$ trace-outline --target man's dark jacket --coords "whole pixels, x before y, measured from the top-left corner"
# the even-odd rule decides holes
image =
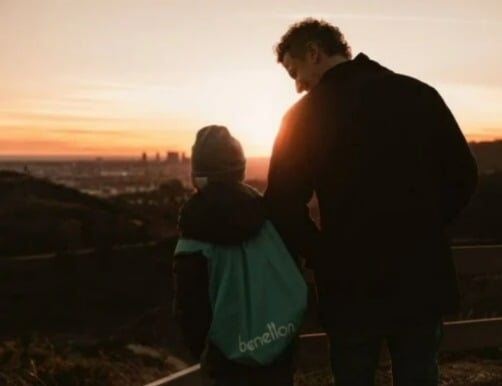
[[[413,78],[394,73],[360,53],[355,59],[337,65],[325,73],[318,85],[295,104],[285,116],[274,146],[265,198],[275,224],[289,244],[307,258],[315,271],[319,293],[321,319],[325,324],[394,321],[444,314],[457,309],[459,297],[455,271],[446,231],[448,225],[468,202],[477,184],[477,168],[464,137],[450,111],[438,93],[431,87]],[[318,198],[322,229],[320,234],[308,215],[307,204],[315,191]]]

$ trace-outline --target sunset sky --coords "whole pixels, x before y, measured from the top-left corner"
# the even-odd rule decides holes
[[[124,155],[139,156],[142,151],[152,154],[169,150],[189,151],[196,129],[213,122],[226,125],[242,141],[248,156],[268,155],[282,115],[299,96],[287,74],[275,61],[273,47],[290,24],[308,16],[321,17],[341,28],[355,53],[363,52],[391,69],[417,77],[438,89],[452,110],[468,138],[475,141],[502,138],[502,0],[336,0],[317,1],[215,0],[0,0],[0,155],[86,155],[99,156]]]

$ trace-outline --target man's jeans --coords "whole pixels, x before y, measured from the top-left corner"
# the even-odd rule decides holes
[[[403,327],[396,328],[386,332],[370,332],[366,329],[358,328],[336,328],[328,332],[330,340],[331,360],[332,371],[335,377],[336,386],[373,386],[382,343],[386,339],[392,360],[393,386],[437,386],[439,382],[439,373],[437,361],[437,352],[443,334],[442,321],[432,321],[419,323]]]

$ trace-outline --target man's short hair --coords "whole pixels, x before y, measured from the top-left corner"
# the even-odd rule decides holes
[[[326,55],[331,56],[337,54],[342,55],[349,59],[352,57],[351,49],[338,27],[332,25],[325,21],[312,18],[308,18],[290,26],[288,30],[282,37],[280,42],[276,45],[275,50],[278,62],[281,64],[287,52],[294,58],[304,58],[308,43],[315,43]]]

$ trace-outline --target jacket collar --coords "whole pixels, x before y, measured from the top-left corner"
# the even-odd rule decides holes
[[[371,61],[367,55],[363,53],[359,53],[356,57],[352,59],[338,64],[334,66],[325,72],[318,83],[322,83],[329,79],[337,78],[342,77],[353,69],[355,65],[358,66],[362,64],[369,64]]]

